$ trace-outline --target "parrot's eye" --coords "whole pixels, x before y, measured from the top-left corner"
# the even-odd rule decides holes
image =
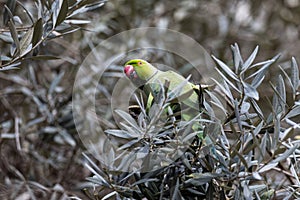
[[[141,66],[142,64],[141,60],[140,62],[139,60],[138,65]]]

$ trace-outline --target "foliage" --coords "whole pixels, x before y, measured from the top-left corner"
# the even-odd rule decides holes
[[[76,194],[78,180],[84,180],[85,176],[81,156],[81,150],[72,116],[70,103],[72,88],[70,84],[72,73],[71,66],[77,64],[79,59],[71,48],[76,48],[75,44],[69,45],[67,36],[76,34],[87,22],[87,13],[101,6],[104,1],[86,1],[82,0],[72,1],[22,1],[8,0],[3,7],[3,25],[0,30],[1,54],[0,71],[0,123],[0,199],[57,199],[80,195]],[[77,179],[70,179],[74,174]],[[66,53],[66,47],[70,47]]]
[[[119,199],[123,198],[148,199],[238,199],[270,199],[283,198],[287,199],[300,197],[299,166],[299,139],[296,135],[299,131],[299,71],[296,61],[293,57],[290,66],[285,69],[279,66],[282,71],[269,86],[273,91],[273,99],[267,99],[270,108],[269,112],[259,104],[264,90],[260,92],[260,87],[268,70],[278,60],[279,55],[265,61],[253,63],[258,52],[257,46],[249,57],[243,61],[238,45],[231,46],[233,58],[231,67],[213,56],[218,67],[216,69],[221,76],[221,80],[215,80],[216,86],[213,90],[207,91],[204,103],[207,119],[201,119],[205,125],[204,134],[210,138],[211,144],[200,140],[190,129],[170,117],[170,123],[162,124],[156,121],[161,116],[159,112],[169,105],[167,100],[162,100],[158,107],[151,108],[148,116],[140,102],[141,110],[136,123],[134,118],[123,112],[117,112],[125,121],[121,130],[117,129],[105,131],[109,136],[115,139],[125,139],[119,149],[132,149],[146,153],[144,163],[149,165],[148,155],[153,151],[161,149],[168,150],[170,144],[176,139],[178,146],[189,137],[195,139],[182,155],[171,164],[148,171],[141,171],[142,168],[127,172],[119,172],[98,166],[86,156],[88,162],[87,165],[94,176],[88,179],[96,188],[88,194],[92,199],[102,198],[106,199],[113,196]],[[119,167],[123,168],[122,164],[132,162],[130,157],[124,156]],[[219,108],[227,117],[223,118],[216,111]],[[157,110],[154,116],[151,109]],[[113,161],[117,162],[117,158],[112,157]],[[176,134],[173,138],[171,133]],[[161,162],[166,162],[167,158]],[[275,178],[280,177],[280,181]]]
[[[82,13],[87,12],[102,6],[105,1],[86,1],[82,0],[76,1],[63,0],[47,1],[37,1],[35,11],[37,16],[30,12],[19,0],[10,0],[4,7],[3,22],[6,27],[9,27],[0,30],[0,39],[6,41],[10,46],[9,52],[5,52],[6,54],[1,55],[0,70],[14,69],[21,64],[24,59],[37,59],[41,60],[58,59],[57,57],[49,55],[39,55],[39,49],[41,45],[45,45],[48,41],[76,31],[80,29],[80,25],[88,24],[91,21],[83,19],[76,19],[75,17]],[[16,16],[17,8],[24,12],[26,16]],[[29,22],[25,22],[26,18],[28,18]]]
[[[0,199],[51,199],[68,198],[79,199],[109,197],[132,195],[126,192],[133,188],[134,198],[155,191],[158,180],[153,178],[148,184],[143,174],[120,174],[104,170],[98,162],[87,158],[89,164],[83,162],[81,153],[83,148],[75,130],[71,109],[71,95],[75,72],[86,55],[101,41],[122,31],[145,26],[168,28],[184,33],[192,37],[221,60],[227,60],[230,53],[228,45],[236,42],[240,44],[241,52],[247,52],[258,43],[261,50],[257,60],[270,57],[275,52],[283,52],[281,63],[293,55],[299,55],[299,11],[300,5],[298,1],[277,1],[267,0],[262,2],[250,1],[211,1],[169,0],[165,1],[151,0],[112,0],[105,2],[105,6],[98,9],[104,2],[97,0],[21,0],[0,0],[2,21],[0,31],[1,60],[0,85]],[[251,73],[264,65],[247,69],[241,79],[231,63],[218,69],[233,85],[224,80],[216,80],[219,84],[215,90],[206,92],[206,99],[213,99],[214,105],[206,101],[206,109],[213,107],[214,112],[227,113],[227,122],[223,119],[211,124],[211,129],[216,128],[215,135],[213,144],[221,155],[227,150],[232,159],[224,162],[230,166],[228,174],[234,172],[232,177],[209,177],[212,165],[218,164],[216,170],[222,167],[210,154],[207,158],[201,157],[198,167],[207,170],[204,177],[195,176],[187,177],[192,172],[185,167],[190,163],[179,160],[156,176],[159,180],[165,174],[177,174],[187,170],[186,174],[180,175],[178,185],[182,186],[182,180],[191,185],[211,180],[209,190],[224,188],[224,193],[230,197],[232,188],[238,188],[241,193],[243,186],[249,183],[242,195],[250,190],[266,199],[273,197],[291,199],[299,197],[299,148],[291,153],[299,138],[299,96],[296,87],[298,74],[296,60],[292,59],[292,66],[283,63],[281,67],[266,67],[264,81],[258,86],[253,90]],[[107,73],[112,81],[99,86],[108,97],[112,89],[110,85],[123,74],[119,70]],[[115,129],[110,113],[100,107],[101,125],[106,129]],[[161,179],[177,187],[177,183],[169,175]],[[249,159],[258,160],[250,169],[243,168]],[[250,154],[257,143],[263,151],[263,161],[258,151]],[[78,186],[91,172],[97,176],[90,179],[88,183]],[[220,137],[229,143],[225,148],[218,147]],[[257,115],[246,121],[245,109]],[[257,131],[254,127],[262,130],[251,140],[250,132]],[[233,100],[226,96],[222,96],[227,90],[232,92]],[[235,117],[235,110],[240,110],[239,123]],[[282,101],[282,90],[287,103],[283,108]],[[200,187],[196,185],[189,189],[190,194]],[[250,153],[245,162],[242,158],[244,152]],[[234,72],[238,78],[238,83],[227,68]],[[79,188],[85,188],[87,196],[83,195]],[[164,61],[170,57],[156,56]],[[220,136],[220,127],[217,123],[222,124],[222,136]],[[272,104],[281,106],[274,110]],[[88,186],[102,185],[94,189]],[[276,112],[280,113],[277,118],[273,118]],[[165,195],[174,194],[173,189]],[[228,105],[221,101],[226,98]],[[122,49],[127,44],[119,44]],[[264,179],[255,182],[260,176]],[[246,93],[240,95],[237,90]],[[103,97],[100,102],[107,102]],[[205,184],[201,189],[206,191]],[[238,124],[242,124],[241,132]],[[69,9],[66,13],[66,3]],[[178,168],[177,163],[184,168]],[[182,64],[173,62],[178,66]],[[274,136],[275,126],[277,131]],[[275,135],[279,140],[274,140]],[[249,180],[252,174],[254,178]]]

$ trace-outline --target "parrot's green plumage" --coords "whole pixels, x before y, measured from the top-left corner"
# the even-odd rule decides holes
[[[158,69],[146,61],[141,59],[134,59],[129,61],[125,65],[125,72],[128,77],[137,78],[145,82],[143,89],[147,96],[152,95],[155,101],[157,98],[161,88],[167,81],[169,83],[168,88],[168,95],[174,99],[173,103],[181,103],[189,107],[199,111],[201,102],[201,97],[199,97],[200,89],[199,85],[195,85],[189,82],[181,75],[173,71],[168,71],[164,72]],[[132,75],[133,71],[136,74]]]
[[[176,108],[176,104],[180,105],[181,118],[185,121],[189,121],[198,116],[202,111],[203,106],[202,97],[202,89],[200,85],[196,85],[190,82],[185,78],[181,75],[173,71],[162,71],[158,69],[146,61],[141,59],[134,59],[129,61],[125,63],[124,71],[126,75],[133,83],[144,91],[148,98],[147,106],[148,110],[154,102],[160,102],[156,100],[161,97],[160,94],[162,87],[167,86],[167,96],[173,97],[169,107],[172,109]],[[213,142],[208,136],[204,136],[203,129],[204,129],[203,125],[199,121],[195,121],[192,125],[192,129],[196,132],[198,137],[202,143],[207,145]]]

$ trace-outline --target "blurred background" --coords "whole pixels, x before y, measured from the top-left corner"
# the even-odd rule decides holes
[[[50,55],[58,59],[41,58],[37,59],[22,59],[19,68],[0,72],[0,199],[29,199],[31,191],[37,198],[51,198],[56,199],[68,196],[84,197],[80,189],[85,178],[91,174],[84,168],[81,154],[84,149],[78,137],[72,117],[71,104],[74,79],[78,68],[90,51],[101,42],[114,35],[127,30],[140,27],[153,27],[168,28],[186,34],[201,44],[207,51],[227,63],[231,58],[230,44],[238,43],[242,54],[246,59],[258,44],[260,48],[256,62],[269,59],[277,54],[282,53],[279,62],[284,66],[293,55],[299,62],[300,56],[300,42],[299,37],[300,25],[300,0],[280,0],[250,1],[231,0],[227,1],[215,0],[211,1],[175,0],[160,1],[156,0],[108,0],[101,6],[76,15],[76,19],[91,21],[85,25],[80,24],[79,29],[45,41],[39,46],[39,55]],[[0,46],[1,60],[10,56],[12,49],[12,41],[11,36],[7,35],[8,29],[1,18],[0,32]],[[21,29],[30,25],[30,20],[19,3],[15,10],[16,22],[16,26]],[[31,13],[33,18],[37,19],[40,14],[38,7],[48,1],[31,1],[21,0],[22,5]],[[99,112],[102,128],[114,128],[115,124],[111,120],[111,114],[100,108]],[[99,89],[105,97],[109,96],[113,88],[104,87]],[[114,72],[115,79],[123,75],[119,65]],[[1,17],[3,16],[6,1],[0,0]],[[265,96],[272,95],[270,91],[266,91]],[[273,77],[269,74],[266,83]],[[103,98],[103,104],[108,99]]]

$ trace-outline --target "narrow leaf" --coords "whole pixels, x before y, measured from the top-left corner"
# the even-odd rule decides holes
[[[3,22],[5,26],[8,22],[13,16],[14,11],[16,6],[16,0],[8,0],[7,3],[7,5],[4,5],[5,9],[4,8],[3,18]]]
[[[224,79],[223,82],[224,86],[220,83],[214,79],[212,78],[213,81],[219,86],[222,91],[231,101],[232,103],[234,100],[234,99],[232,94],[226,82],[225,81]]]
[[[241,93],[241,91],[233,84],[234,83],[230,81],[220,70],[216,68],[216,70],[228,84],[234,89],[238,92]],[[238,82],[240,82],[239,80]]]
[[[284,81],[281,75],[280,74],[277,82],[276,90],[277,89],[280,101],[279,102],[281,103],[279,103],[281,107],[281,111],[283,112],[285,111],[286,99],[286,93]]]
[[[48,94],[52,95],[52,93],[53,93],[55,89],[61,81],[63,77],[64,73],[64,72],[63,70],[60,74],[59,73],[52,82],[49,88],[48,93]]]
[[[18,34],[15,26],[11,18],[8,23],[8,24],[10,31],[11,34],[17,49],[17,52],[20,52],[20,43],[18,38]]]
[[[256,113],[257,113],[261,120],[265,120],[264,117],[263,113],[259,106],[256,102],[255,100],[251,99],[250,98],[250,102]]]
[[[37,60],[51,60],[62,59],[60,58],[55,56],[47,55],[38,55],[36,56],[30,57],[30,59]]]
[[[75,19],[71,19],[69,20],[65,20],[65,23],[77,25],[80,24],[88,24],[92,22],[89,20],[83,20]]]
[[[39,19],[38,19],[34,25],[34,30],[32,39],[32,43],[33,47],[39,42],[43,34],[43,27],[42,18],[41,18]]]
[[[261,173],[268,171],[272,169],[278,165],[278,162],[272,162],[266,165],[260,169],[259,170],[258,172]]]
[[[31,44],[33,33],[33,28],[30,28],[22,38],[20,42],[20,55],[22,56],[26,54],[27,52],[31,50],[31,48],[29,49],[30,44]]]
[[[132,135],[128,134],[128,132],[121,130],[105,130],[105,132],[106,134],[114,136],[119,138],[130,139],[134,138]]]
[[[295,93],[299,86],[299,69],[295,58],[293,57],[292,56],[291,72],[291,77],[292,85],[294,93]]]
[[[243,129],[242,128],[242,124],[240,116],[239,106],[238,105],[238,101],[236,100],[234,100],[234,106],[235,110],[234,108],[235,115],[238,125],[238,126],[241,132]]]
[[[300,114],[300,105],[299,105],[297,106],[296,106],[293,108],[292,109],[285,117],[286,118],[291,118],[297,116],[299,116]]]
[[[58,16],[56,21],[55,26],[56,27],[62,23],[66,18],[68,11],[68,2],[67,0],[63,0]]]
[[[235,71],[237,73],[239,73],[240,72],[243,65],[243,60],[241,56],[239,48],[236,42],[233,47],[233,45],[231,45],[232,54],[234,63]]]
[[[247,96],[251,98],[254,98],[255,100],[259,100],[259,94],[255,88],[256,87],[254,87],[251,85],[244,82],[242,82],[244,86],[245,94]]]
[[[21,64],[21,62],[16,62],[18,63],[13,63],[9,65],[4,67],[0,67],[0,71],[3,71],[15,69],[19,69],[21,68],[15,67]]]
[[[296,149],[300,146],[296,144],[294,146],[289,149],[279,156],[274,160],[271,162],[277,163],[283,160],[286,160],[293,152],[294,154],[295,149]]]
[[[138,130],[140,130],[138,125],[134,119],[127,113],[121,110],[115,110],[116,113],[129,124],[133,127]]]
[[[249,57],[245,62],[243,66],[241,74],[242,73],[244,73],[251,65],[256,57],[256,56],[258,52],[259,47],[257,45],[256,47],[252,53]]]
[[[234,73],[225,63],[218,59],[214,56],[212,54],[212,57],[217,63],[224,71],[228,76],[235,80],[239,82],[239,80],[236,74],[234,74]]]
[[[205,92],[210,96],[210,97],[212,100],[211,102],[223,111],[224,115],[225,113],[226,115],[227,111],[224,106],[221,102],[212,92],[208,91]]]

